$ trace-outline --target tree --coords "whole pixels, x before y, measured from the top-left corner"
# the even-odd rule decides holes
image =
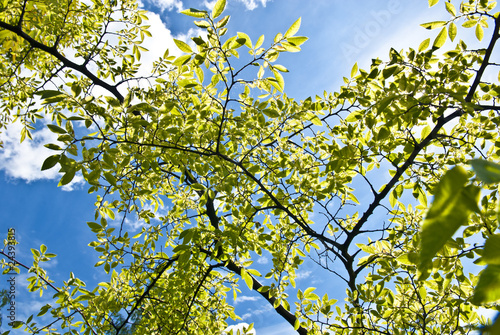
[[[112,277],[91,291],[74,275],[59,288],[50,281],[41,265],[55,256],[43,245],[33,252],[32,266],[18,263],[18,269],[32,272],[29,287],[32,291],[55,290],[55,304],[42,307],[39,316],[50,312],[56,322],[45,326],[90,334],[127,332],[169,334],[221,333],[227,326],[228,318],[237,319],[231,300],[242,283],[264,298],[300,334],[418,334],[469,333],[482,323],[471,300],[478,276],[467,274],[461,260],[480,256],[482,247],[468,243],[474,234],[491,234],[497,230],[495,190],[481,194],[473,187],[471,197],[483,197],[467,228],[435,251],[437,256],[426,268],[419,257],[420,225],[428,203],[446,169],[477,157],[498,160],[499,86],[489,75],[498,64],[491,59],[499,36],[500,20],[493,1],[469,0],[460,3],[444,2],[451,19],[422,24],[429,29],[440,29],[434,41],[424,40],[417,49],[389,52],[389,60],[374,59],[368,71],[355,66],[340,91],[298,101],[286,95],[282,73],[288,70],[276,62],[282,52],[297,52],[308,38],[297,35],[301,19],[266,45],[262,36],[255,43],[244,33],[226,37],[229,16],[222,16],[226,0],[218,0],[211,12],[191,9],[185,11],[207,35],[192,38],[196,48],[176,39],[175,44],[186,54],[176,58],[167,53],[155,63],[150,78],[136,78],[144,37],[149,35],[145,15],[132,0],[95,1],[4,1],[0,6],[2,126],[18,120],[24,123],[23,136],[29,139],[36,119],[50,117],[49,130],[59,135],[58,142],[46,145],[57,152],[45,160],[42,170],[59,165],[64,186],[80,172],[97,198],[95,220],[87,224],[97,237],[90,245],[101,255],[97,265]],[[306,258],[313,259],[325,275],[347,287],[345,305],[312,287],[295,288],[296,273]],[[485,38],[485,27],[491,35],[485,48],[472,49],[458,37],[457,24],[474,29],[478,41]],[[130,236],[124,225],[125,217],[135,214],[146,223],[138,235]],[[261,276],[253,262],[264,254],[272,257],[272,263]],[[44,328],[32,317],[17,325],[35,334]],[[457,45],[453,50],[441,50],[448,38]],[[169,205],[165,216],[157,215],[158,208]],[[250,57],[239,59],[241,50],[249,49]],[[121,220],[118,230],[109,226],[113,220]],[[8,255],[2,251],[4,268],[8,267]],[[416,269],[425,270],[426,280]]]

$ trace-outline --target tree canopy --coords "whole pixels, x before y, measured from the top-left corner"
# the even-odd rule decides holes
[[[436,37],[408,50],[390,50],[387,58],[375,58],[367,70],[354,65],[340,90],[298,101],[286,94],[283,74],[289,70],[278,62],[280,54],[299,51],[308,38],[299,35],[300,19],[269,41],[262,36],[254,41],[245,33],[228,36],[229,16],[224,16],[226,0],[218,0],[211,11],[189,9],[184,11],[204,33],[189,42],[174,40],[183,54],[177,58],[168,52],[154,63],[149,77],[137,76],[145,37],[149,37],[146,12],[133,0],[80,1],[76,0],[12,0],[0,2],[0,57],[1,127],[22,122],[22,140],[30,140],[37,119],[51,120],[47,126],[59,138],[46,146],[54,151],[40,169],[61,168],[60,186],[70,183],[79,172],[97,198],[94,220],[87,223],[96,238],[90,245],[100,255],[96,267],[110,274],[110,280],[91,289],[72,274],[63,284],[52,282],[43,264],[56,256],[44,245],[32,250],[33,264],[16,263],[16,271],[29,271],[29,290],[55,294],[53,303],[42,307],[39,314],[14,325],[30,333],[136,334],[218,334],[228,327],[228,320],[238,320],[233,301],[243,284],[270,304],[278,315],[291,324],[299,334],[433,334],[470,333],[487,323],[475,310],[480,306],[497,310],[498,286],[488,285],[485,298],[473,293],[479,277],[466,267],[473,260],[498,266],[483,256],[498,253],[497,187],[487,179],[489,168],[479,168],[478,177],[467,166],[476,159],[499,161],[500,88],[494,49],[499,36],[500,21],[495,2],[487,0],[441,1],[450,19],[423,23],[425,28],[438,30]],[[345,301],[332,298],[331,292],[296,285],[297,274],[306,259],[312,260],[334,286],[346,286]],[[134,214],[146,224],[134,236],[125,228],[125,218]],[[482,47],[470,48],[474,41],[457,26],[473,29]],[[2,250],[4,273],[11,271],[9,254]],[[36,321],[46,313],[54,319],[47,325]],[[257,266],[258,258],[266,256],[273,262]],[[454,43],[452,49],[444,49],[447,39]],[[159,207],[169,211],[158,215]],[[429,0],[430,7],[440,1]]]

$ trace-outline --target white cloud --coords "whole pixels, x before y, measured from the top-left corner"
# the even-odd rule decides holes
[[[239,330],[240,330],[240,334],[256,334],[256,333],[255,329],[253,329],[248,332],[243,333],[243,328],[248,328],[249,324],[245,323],[238,323],[240,324],[230,326],[225,329],[223,334],[230,335],[236,335],[238,331]]]
[[[269,260],[267,257],[263,256],[263,257],[258,258],[257,263],[260,264],[266,264],[270,261]]]
[[[183,2],[180,0],[146,0],[146,2],[150,3],[155,6],[161,9],[161,11],[165,11],[166,10],[171,11],[175,8],[179,12],[183,10]]]
[[[4,148],[0,150],[0,169],[5,171],[8,176],[13,178],[22,179],[28,182],[44,179],[55,179],[58,175],[57,168],[41,171],[41,167],[45,159],[49,156],[54,154],[55,152],[44,147],[44,144],[57,142],[57,135],[53,133],[47,128],[32,132],[33,140],[26,139],[23,143],[20,143],[22,125],[18,122],[8,125],[7,129],[0,134],[0,141],[3,141]]]
[[[266,7],[266,5],[269,0],[237,0],[243,3],[248,10],[253,10],[258,7],[258,3],[259,3],[264,7]]]
[[[254,296],[238,296],[234,303],[236,305],[240,303],[251,301],[257,301],[258,299],[258,297]]]
[[[310,271],[301,271],[303,272],[298,272],[296,273],[297,277],[296,278],[297,280],[306,279],[310,276],[312,272]]]

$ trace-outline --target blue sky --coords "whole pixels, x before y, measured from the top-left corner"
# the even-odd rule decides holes
[[[302,26],[298,35],[309,36],[309,41],[304,44],[300,53],[280,56],[279,63],[287,67],[291,72],[284,75],[286,83],[285,89],[289,97],[301,99],[328,91],[335,91],[342,83],[342,76],[348,76],[354,63],[366,68],[374,57],[385,58],[391,46],[399,49],[411,46],[416,48],[424,38],[436,36],[437,31],[427,31],[418,24],[447,17],[443,3],[429,10],[427,1],[405,0],[360,0],[352,1],[330,0],[228,0],[227,14],[232,16],[229,26],[229,34],[239,31],[247,33],[254,42],[263,33],[270,42],[278,32],[284,32],[297,18],[302,17]],[[16,255],[23,262],[30,264],[31,248],[38,248],[42,244],[47,245],[49,251],[58,255],[55,261],[48,263],[46,267],[52,279],[59,283],[68,278],[70,272],[87,282],[88,287],[93,288],[97,283],[106,279],[105,275],[95,271],[93,266],[97,261],[96,254],[87,245],[94,238],[85,222],[93,220],[95,195],[88,195],[80,176],[67,187],[57,188],[58,173],[56,168],[41,173],[40,167],[44,159],[53,153],[43,147],[43,143],[54,142],[55,136],[46,129],[41,128],[36,132],[34,142],[19,143],[19,126],[13,125],[0,135],[0,139],[4,141],[4,148],[0,150],[0,206],[2,213],[0,220],[0,236],[6,238],[8,228],[15,228],[17,238],[20,243],[16,248]],[[188,0],[143,0],[142,6],[150,12],[151,30],[154,39],[147,41],[146,46],[151,51],[151,55],[142,55],[144,64],[162,54],[166,47],[177,53],[172,37],[185,40],[198,35],[191,18],[178,13],[182,9],[192,7],[204,9],[213,5],[214,1]],[[241,297],[236,303],[237,311],[247,323],[254,322],[258,335],[277,334],[294,334],[294,330],[275,315],[265,301],[250,292],[243,290]],[[25,272],[16,279],[16,291],[17,317],[21,319],[39,311],[39,307],[50,301],[51,291],[40,297],[26,293]],[[328,284],[315,274],[313,265],[306,265],[300,274],[298,286],[319,286],[328,291]],[[0,289],[7,286],[6,278],[2,278]],[[4,313],[4,330],[8,321]],[[341,297],[343,289],[334,293]],[[129,228],[134,229],[132,221]]]

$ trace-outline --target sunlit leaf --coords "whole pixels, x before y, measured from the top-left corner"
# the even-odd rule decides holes
[[[474,159],[469,162],[473,168],[478,178],[483,182],[487,184],[500,183],[500,165],[496,163],[485,160],[479,159]]]
[[[298,18],[290,27],[286,32],[285,31],[284,37],[287,38],[294,36],[298,31],[300,27],[301,23],[301,18]]]
[[[460,167],[455,167],[443,176],[435,189],[434,201],[428,211],[422,226],[418,269],[422,272],[421,279],[425,279],[430,268],[432,259],[436,254],[454,234],[460,226],[466,223],[470,212],[477,210],[477,204],[479,193],[479,188],[473,185],[465,186],[468,180],[467,171]]]
[[[222,14],[226,6],[226,0],[217,0],[217,1],[214,6],[212,12],[212,18],[216,18]]]
[[[479,280],[476,287],[471,302],[476,305],[495,302],[500,300],[500,265],[488,265],[480,274]]]

